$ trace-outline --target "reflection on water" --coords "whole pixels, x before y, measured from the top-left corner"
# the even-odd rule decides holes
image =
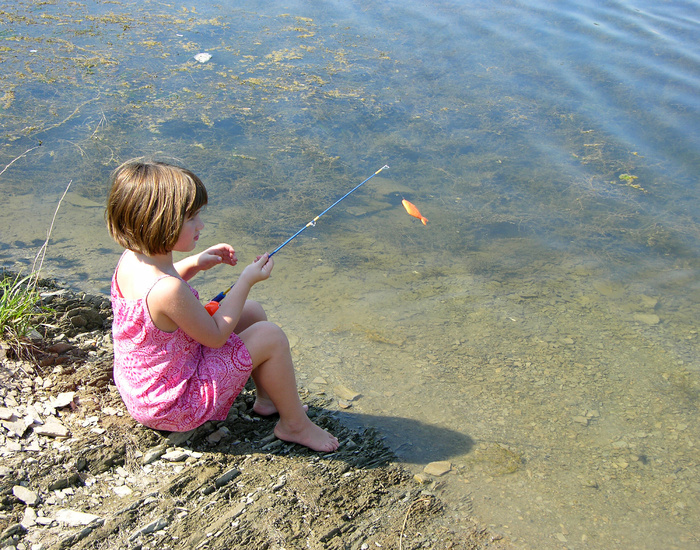
[[[204,178],[210,194],[203,244],[231,241],[243,263],[276,246],[384,163],[391,166],[277,254],[274,277],[253,291],[290,336],[301,384],[330,396],[338,384],[362,394],[345,413],[348,421],[380,425],[397,454],[417,471],[433,459],[453,462],[441,488],[458,518],[472,515],[530,548],[690,548],[698,546],[698,408],[700,401],[697,322],[699,229],[698,192],[698,3],[642,4],[519,1],[473,2],[328,4],[227,3],[225,9],[195,1],[186,7],[90,1],[65,13],[60,3],[18,3],[0,9],[1,118],[0,185],[5,207],[0,223],[0,260],[4,266],[30,266],[65,187],[73,181],[57,216],[44,272],[77,287],[105,293],[119,252],[104,230],[103,210],[108,174],[121,160],[144,154],[179,160]],[[202,273],[197,287],[205,298],[229,286],[238,270]],[[402,198],[414,202],[430,221],[425,227],[402,209]],[[213,55],[205,64],[193,59],[200,51]]]

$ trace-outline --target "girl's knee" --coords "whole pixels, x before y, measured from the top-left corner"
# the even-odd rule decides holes
[[[244,311],[249,317],[253,323],[258,322],[267,321],[267,316],[261,304],[256,301],[252,300],[246,300],[244,307]]]
[[[289,341],[287,337],[285,332],[277,325],[272,322],[266,321],[262,323],[265,327],[266,332],[266,336],[269,340],[271,344],[277,345],[283,349],[289,349]]]
[[[284,332],[280,327],[273,323],[268,321],[261,321],[253,325],[240,334],[241,338],[249,351],[255,365],[258,365],[269,359],[287,357],[290,353],[289,342]]]

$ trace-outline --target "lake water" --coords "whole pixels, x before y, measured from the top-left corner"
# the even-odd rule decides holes
[[[104,230],[103,209],[109,174],[121,161],[141,154],[176,160],[201,175],[210,193],[201,245],[230,241],[244,264],[276,246],[385,163],[389,166],[277,254],[274,276],[252,292],[289,334],[302,386],[331,397],[339,384],[362,395],[341,413],[349,423],[379,426],[397,455],[415,472],[431,461],[450,460],[453,470],[431,487],[448,501],[456,526],[472,517],[515,541],[520,548],[697,548],[700,544],[700,371],[698,326],[700,294],[700,1],[621,1],[231,2],[87,2],[78,3],[14,1],[0,8],[0,119],[3,123],[0,156],[0,264],[5,267],[30,269],[65,189],[71,184],[56,216],[43,272],[82,290],[106,293],[119,250]],[[233,283],[240,270],[220,268],[194,280],[204,298]],[[426,227],[403,211],[401,199],[411,200],[429,220]],[[193,58],[204,51],[213,57],[202,64]]]

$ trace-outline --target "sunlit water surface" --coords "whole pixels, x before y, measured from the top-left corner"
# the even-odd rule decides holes
[[[29,269],[45,238],[61,194],[71,184],[56,217],[43,272],[82,290],[106,293],[119,252],[104,230],[103,209],[110,171],[124,159],[143,154],[176,159],[203,177],[211,196],[201,246],[227,241],[234,245],[243,264],[274,248],[347,191],[385,164],[390,166],[276,255],[275,276],[252,291],[289,335],[302,386],[331,396],[340,384],[362,395],[341,413],[349,423],[380,426],[399,457],[417,472],[430,461],[450,460],[453,470],[431,487],[446,498],[458,522],[471,516],[527,548],[698,548],[700,527],[698,304],[699,296],[700,4],[696,1],[579,2],[570,1],[332,2],[88,2],[80,4],[17,1],[0,8],[0,117],[2,121],[0,259],[4,267]],[[205,298],[227,287],[241,270],[220,268],[194,280]],[[429,220],[427,227],[403,211],[401,199],[412,200]],[[213,56],[203,64],[193,58],[201,51]]]

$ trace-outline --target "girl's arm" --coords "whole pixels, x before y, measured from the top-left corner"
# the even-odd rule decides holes
[[[158,282],[147,297],[147,305],[154,324],[162,330],[172,332],[179,328],[199,343],[208,347],[219,348],[224,345],[237,325],[249,292],[254,284],[268,278],[273,266],[273,262],[266,254],[244,269],[234,286],[220,303],[219,309],[214,316],[210,316],[203,306],[196,298],[185,282],[173,277],[167,277]]]
[[[189,280],[200,271],[207,270],[222,263],[235,266],[238,261],[234,250],[229,244],[222,243],[213,246],[198,254],[182,259],[174,264],[175,269],[184,280]]]

